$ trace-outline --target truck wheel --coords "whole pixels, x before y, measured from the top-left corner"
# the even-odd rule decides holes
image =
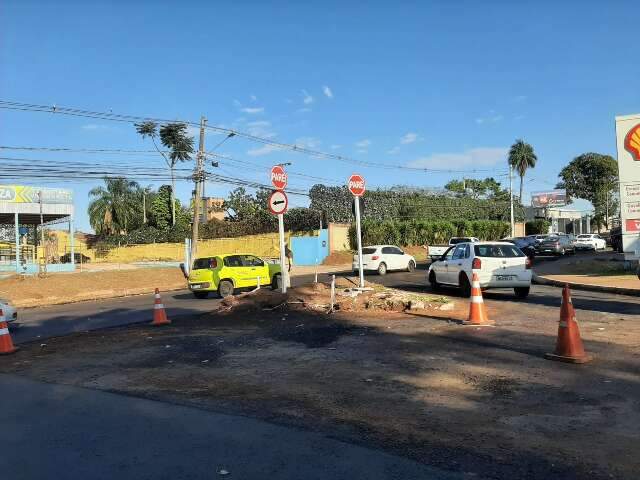
[[[281,274],[277,273],[273,277],[271,285],[272,290],[276,290],[281,289],[282,285],[282,278]]]
[[[225,298],[229,296],[233,295],[234,291],[233,283],[231,281],[227,280],[223,280],[219,282],[218,293],[220,297],[221,298]]]
[[[209,292],[193,292],[193,295],[198,299],[204,299],[208,297]]]
[[[530,291],[530,287],[514,287],[514,292],[517,298],[523,299],[527,297],[529,295]]]
[[[466,274],[465,273],[461,273],[459,279],[459,284],[462,295],[462,296],[467,298],[471,296],[471,286],[468,278]]]
[[[383,262],[381,262],[377,270],[378,274],[381,275],[381,276],[386,274],[387,272],[387,267],[385,263]]]

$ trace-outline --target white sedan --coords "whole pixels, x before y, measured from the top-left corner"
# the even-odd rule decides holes
[[[411,272],[416,269],[416,262],[414,257],[405,253],[403,250],[396,246],[390,245],[375,245],[371,246],[363,247],[362,251],[363,257],[363,270],[368,271],[377,271],[378,274],[383,275],[392,270],[405,270]],[[353,256],[352,268],[354,272],[359,271],[358,253]]]
[[[8,300],[0,299],[0,308],[2,311],[4,316],[7,323],[11,323],[17,320],[17,312],[15,308],[11,304]]]
[[[448,285],[460,288],[464,296],[470,296],[472,275],[473,269],[478,272],[480,287],[484,289],[497,288],[513,288],[516,295],[520,298],[526,298],[529,294],[532,276],[530,259],[515,245],[505,242],[481,242],[477,243],[462,243],[452,247],[443,255],[441,259],[433,262],[428,271],[427,278],[433,289],[438,289],[442,285]]]
[[[606,241],[601,237],[597,234],[581,234],[576,237],[575,244],[575,249],[583,249],[604,250],[606,247]]]

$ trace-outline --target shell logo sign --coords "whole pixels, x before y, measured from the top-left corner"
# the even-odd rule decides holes
[[[638,124],[630,129],[627,134],[625,138],[624,143],[625,148],[632,156],[635,161],[640,161],[640,124]]]

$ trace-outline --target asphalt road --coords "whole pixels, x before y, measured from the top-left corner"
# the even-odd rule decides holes
[[[75,387],[41,383],[10,375],[0,375],[0,390],[3,394],[0,412],[0,443],[4,452],[0,457],[0,477],[9,480],[35,480],[53,478],[58,480],[101,479],[137,480],[210,479],[221,477],[252,480],[331,479],[368,480],[385,479],[460,480],[467,477],[426,466],[407,459],[335,440],[319,433],[284,427],[244,417],[232,416],[181,406]]]
[[[59,336],[71,333],[141,322],[148,322],[152,320],[153,295],[143,295],[130,297],[62,305],[31,309],[24,309],[19,312],[19,325],[12,330],[13,339],[16,344],[32,341],[40,341],[50,337]],[[621,295],[573,290],[572,294],[573,302],[576,309],[625,314],[638,314],[640,310],[640,298]],[[195,299],[188,290],[164,293],[162,298],[169,318],[175,318],[208,312],[215,308],[220,300],[212,296],[204,300]],[[412,273],[404,272],[393,272],[381,277],[374,274],[365,276],[367,280],[390,287],[416,292],[432,291],[426,279],[426,265],[419,265],[418,269]],[[492,290],[484,293],[486,299],[551,306],[560,306],[561,293],[559,288],[550,286],[533,285],[529,296],[525,301],[514,298],[513,290]],[[313,275],[296,276],[292,280],[293,286],[313,281]],[[459,296],[458,290],[443,288],[439,293],[447,295]],[[320,281],[329,281],[330,274],[319,274]],[[344,272],[346,276],[352,272]]]

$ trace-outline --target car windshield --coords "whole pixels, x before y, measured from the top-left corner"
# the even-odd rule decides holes
[[[474,245],[475,256],[480,257],[495,257],[508,258],[521,257],[525,256],[516,246],[510,245],[489,244],[487,245]]]
[[[375,253],[377,249],[373,247],[366,247],[362,249],[362,254],[365,255],[370,255]]]

